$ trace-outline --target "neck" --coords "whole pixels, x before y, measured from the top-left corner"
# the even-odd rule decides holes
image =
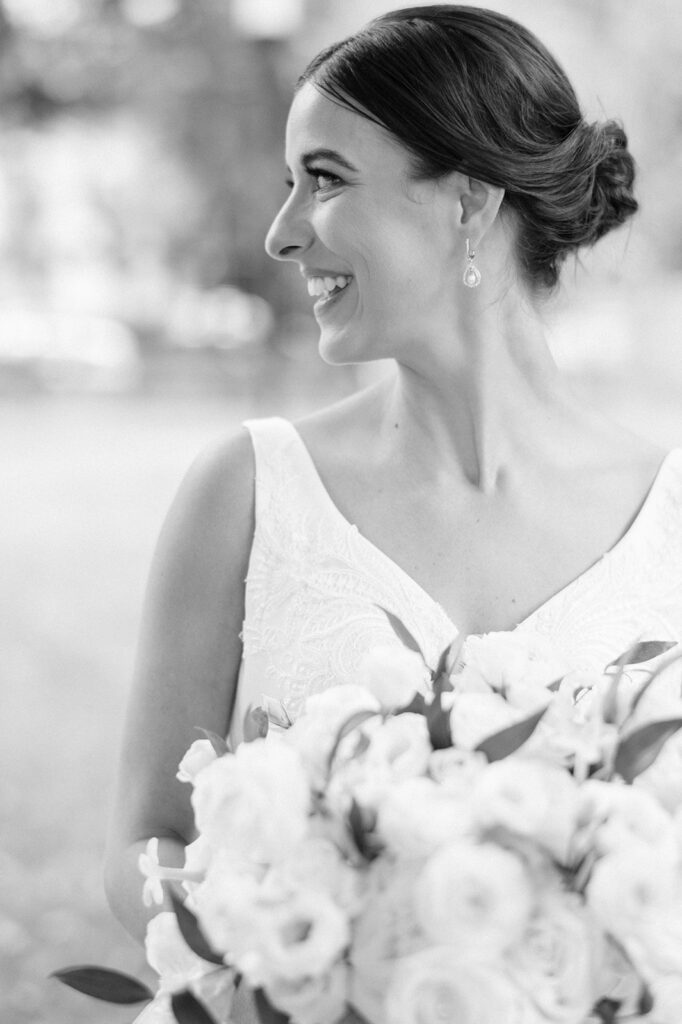
[[[411,346],[418,356],[397,364],[396,374],[387,381],[382,419],[386,437],[396,438],[399,430],[402,449],[427,477],[445,473],[462,477],[482,492],[490,493],[501,485],[506,470],[520,457],[552,440],[548,436],[571,405],[570,394],[549,352],[538,316],[511,295],[489,307],[478,297],[458,312],[457,329],[448,336],[446,344]]]

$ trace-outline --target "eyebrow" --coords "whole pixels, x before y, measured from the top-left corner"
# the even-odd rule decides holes
[[[347,170],[357,173],[358,169],[343,157],[339,152],[332,149],[324,148],[318,148],[304,153],[301,158],[301,165],[306,169],[312,164],[321,159],[331,161],[343,167]]]

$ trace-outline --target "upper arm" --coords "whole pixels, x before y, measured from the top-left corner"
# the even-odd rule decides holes
[[[175,780],[178,762],[191,742],[199,737],[197,725],[226,736],[232,711],[242,650],[239,636],[244,616],[244,588],[253,533],[254,507],[254,473],[252,445],[245,431],[200,456],[188,472],[171,507],[161,531],[150,571],[122,749],[114,828],[116,845],[153,835],[176,834],[186,841],[192,839],[193,825],[188,786]]]

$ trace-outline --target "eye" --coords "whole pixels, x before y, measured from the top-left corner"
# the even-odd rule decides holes
[[[311,166],[306,169],[308,174],[315,183],[314,191],[323,193],[336,187],[342,183],[340,178],[336,175],[330,172],[320,168]]]

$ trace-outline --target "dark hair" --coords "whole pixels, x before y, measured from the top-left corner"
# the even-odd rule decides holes
[[[437,178],[455,170],[506,190],[504,205],[516,214],[518,257],[530,283],[551,288],[556,284],[561,263],[569,253],[594,242],[638,210],[632,190],[635,170],[623,129],[615,120],[593,125],[584,120],[574,90],[560,65],[533,34],[508,17],[485,9],[449,4],[402,9],[380,16],[356,34],[323,50],[307,67],[297,86],[310,82],[330,98],[385,127],[410,153],[415,178]]]

